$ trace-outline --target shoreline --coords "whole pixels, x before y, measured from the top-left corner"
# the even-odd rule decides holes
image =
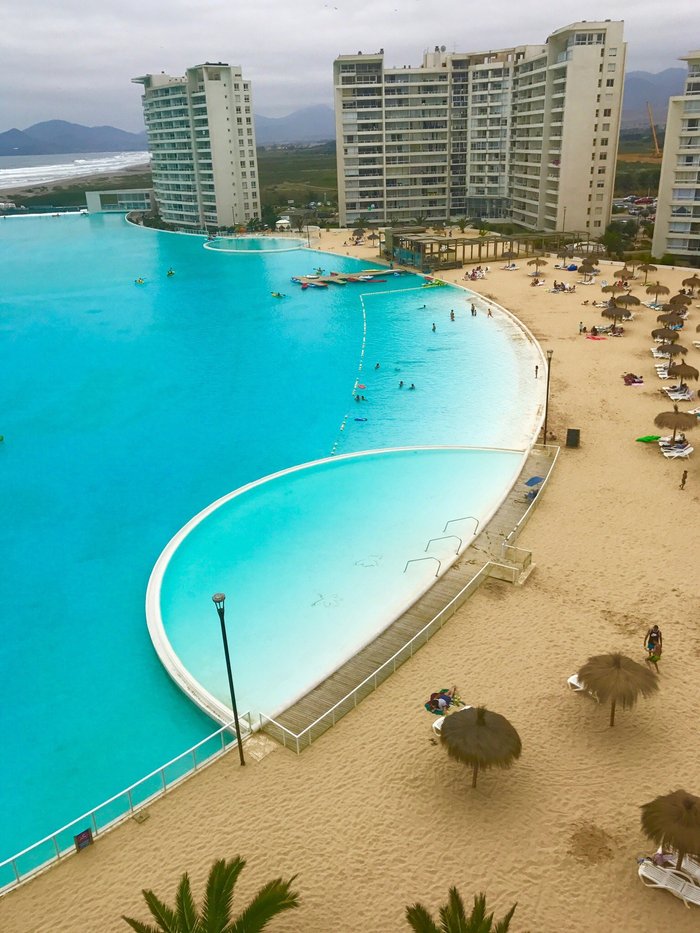
[[[150,170],[148,161],[114,172],[105,173],[95,172],[82,175],[74,175],[51,181],[11,187],[4,187],[0,185],[0,196],[11,195],[31,198],[41,195],[74,188],[79,188],[87,190],[109,190],[116,184],[122,182],[126,183],[132,175],[141,175]]]
[[[639,805],[679,785],[699,793],[694,726],[700,682],[700,640],[693,620],[700,596],[692,559],[699,541],[700,475],[696,461],[667,462],[653,445],[634,444],[634,437],[654,432],[653,415],[672,406],[662,395],[649,350],[657,313],[643,306],[620,339],[590,340],[578,334],[578,322],[602,324],[601,311],[581,302],[601,299],[600,279],[612,280],[619,265],[603,262],[595,284],[564,295],[532,287],[524,266],[512,273],[494,266],[487,280],[463,283],[506,308],[534,333],[543,349],[552,349],[549,426],[562,446],[568,426],[581,428],[581,448],[565,449],[517,545],[532,550],[535,570],[523,588],[490,579],[417,654],[299,757],[275,745],[241,771],[230,754],[149,808],[146,822],[128,821],[90,847],[0,900],[0,926],[9,933],[73,930],[76,899],[103,933],[122,930],[121,913],[147,920],[140,888],[149,887],[170,904],[181,873],[189,870],[197,898],[213,859],[240,853],[250,864],[239,883],[241,903],[272,876],[298,874],[301,908],[270,923],[278,933],[405,930],[404,907],[420,899],[433,910],[446,901],[449,885],[456,884],[467,905],[480,890],[499,917],[517,900],[513,930],[557,933],[568,928],[572,916],[591,933],[656,933],[663,929],[691,933],[697,921],[678,899],[643,889],[636,875],[635,855],[653,850],[639,831]],[[483,703],[510,718],[523,738],[523,756],[512,770],[484,772],[474,792],[466,769],[435,745],[423,699],[442,683],[457,683],[465,703]],[[666,638],[659,696],[620,714],[614,730],[607,728],[607,711],[567,688],[566,679],[591,654],[616,649],[640,660],[644,630],[658,620]],[[318,249],[374,261],[375,247],[344,248],[347,231],[323,231]],[[682,342],[689,346],[688,363],[699,365],[691,334],[700,320],[700,302],[696,297]],[[693,270],[660,266],[653,278],[675,289]],[[554,269],[551,258],[543,276],[574,283],[578,275]],[[625,387],[619,375],[631,371],[643,374],[643,386]],[[438,277],[460,284],[465,270],[451,270]],[[678,490],[682,469],[690,471],[686,490]],[[633,294],[644,297],[642,278],[633,281]],[[669,512],[678,514],[682,525],[669,527]]]

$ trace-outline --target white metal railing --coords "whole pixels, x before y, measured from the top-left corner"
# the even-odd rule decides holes
[[[529,506],[510,532],[504,539],[502,543],[502,554],[506,554],[506,548],[512,546],[512,542],[516,540],[525,525],[529,519],[536,501],[549,480],[561,450],[559,446],[551,447],[554,452],[551,464],[536,496],[532,500]],[[551,445],[540,445],[545,454]]]
[[[86,813],[8,859],[0,863],[0,895],[6,893],[63,858],[77,851],[75,837],[89,829],[93,838],[106,832],[133,815],[202,768],[210,764],[236,745],[233,722],[229,722],[175,758]],[[252,732],[251,714],[247,712],[240,717],[243,739]]]

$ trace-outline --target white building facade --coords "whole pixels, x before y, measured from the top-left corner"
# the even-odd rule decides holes
[[[208,63],[188,69],[184,77],[175,77],[164,74],[151,74],[132,79],[145,87],[142,99],[151,161],[154,194],[162,220],[179,227],[198,229],[241,225],[260,216],[260,198],[250,82],[244,80],[240,67],[219,63]]]
[[[603,234],[611,213],[624,75],[625,50],[622,22],[575,23],[553,33],[545,43],[477,53],[447,53],[443,46],[425,53],[420,67],[385,68],[384,53],[343,55],[334,62],[335,106],[340,220],[345,225],[362,218],[403,223],[418,219],[447,220],[463,217],[505,218],[532,229],[589,231],[591,235]]]
[[[659,259],[666,254],[693,259],[700,265],[700,49],[681,58],[689,64],[684,95],[670,97],[668,111],[652,248],[653,255]]]

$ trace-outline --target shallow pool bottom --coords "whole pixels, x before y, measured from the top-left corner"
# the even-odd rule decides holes
[[[246,235],[233,237],[218,237],[204,242],[204,248],[215,251],[230,253],[260,253],[283,252],[301,249],[307,247],[306,239],[268,236],[250,236]]]
[[[239,710],[274,716],[296,701],[383,631],[445,572],[498,507],[519,474],[525,455],[523,451],[465,448],[420,448],[370,452],[323,460],[271,476],[220,499],[195,517],[173,538],[157,562],[149,584],[146,609],[149,628],[156,650],[170,674],[204,709],[224,722],[231,718],[219,623],[210,598],[215,591],[227,593],[226,614]]]

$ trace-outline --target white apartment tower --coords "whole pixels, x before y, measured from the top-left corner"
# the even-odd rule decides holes
[[[144,86],[143,106],[150,153],[154,193],[162,219],[176,226],[196,229],[239,225],[260,216],[257,163],[250,82],[243,79],[240,67],[219,63],[206,63],[188,69],[184,77],[175,77],[164,74],[149,74],[131,80]]]
[[[653,255],[659,259],[666,254],[694,258],[697,265],[700,260],[700,50],[689,53],[681,59],[689,63],[684,95],[670,97],[668,111],[652,248]]]
[[[443,220],[461,217],[508,218],[528,228],[552,231],[567,229],[602,234],[610,219],[621,110],[625,56],[622,22],[579,22],[553,32],[543,45],[525,45],[498,51],[447,54],[444,45],[424,54],[421,66],[385,67],[383,49],[375,54],[342,55],[334,62],[334,80],[340,220],[350,225],[360,217],[401,223],[420,217]]]

